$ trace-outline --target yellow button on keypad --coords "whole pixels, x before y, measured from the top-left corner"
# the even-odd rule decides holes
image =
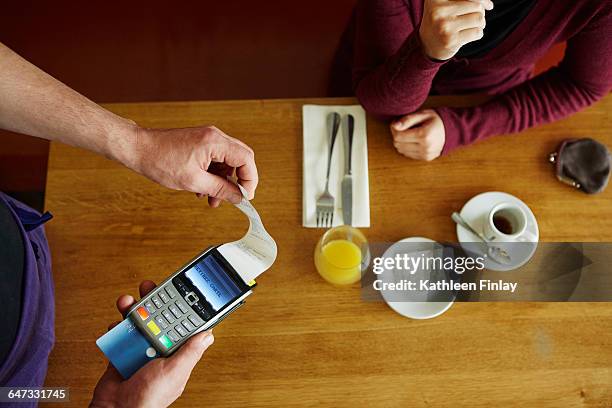
[[[147,326],[151,332],[155,335],[159,334],[161,331],[154,321],[153,322],[152,320],[147,323]]]

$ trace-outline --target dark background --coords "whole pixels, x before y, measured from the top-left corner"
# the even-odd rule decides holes
[[[0,41],[45,71],[97,102],[119,102],[311,97],[325,96],[331,60],[342,33],[348,22],[356,0],[265,1],[205,0],[195,2],[145,1],[21,1],[4,1],[0,15]],[[40,208],[44,189],[48,143],[37,139],[3,132],[0,136],[0,190],[7,191]],[[557,61],[563,50],[557,48],[539,69]]]

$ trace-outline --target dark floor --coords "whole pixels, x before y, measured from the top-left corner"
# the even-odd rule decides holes
[[[196,2],[140,1],[123,2],[113,1],[26,1],[6,2],[0,15],[0,41],[52,75],[97,102],[116,102],[178,100],[203,100],[325,96],[330,64],[341,34],[349,19],[355,0],[312,0],[308,2],[269,0],[262,2],[201,0]],[[46,142],[19,135],[1,133],[0,138],[0,190],[14,192],[41,209],[45,180],[48,146]]]

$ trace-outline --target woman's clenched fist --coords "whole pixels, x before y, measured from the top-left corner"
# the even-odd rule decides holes
[[[480,39],[484,36],[485,18],[485,10],[493,9],[493,2],[489,0],[425,0],[422,20],[419,30],[420,38],[427,56],[436,60],[446,60],[452,58],[463,45]]]

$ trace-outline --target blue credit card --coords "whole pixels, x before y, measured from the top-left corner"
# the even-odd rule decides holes
[[[141,333],[131,320],[127,318],[104,335],[97,339],[96,344],[106,356],[123,377],[124,379],[128,379],[133,373],[150,361],[158,356],[157,351]]]

